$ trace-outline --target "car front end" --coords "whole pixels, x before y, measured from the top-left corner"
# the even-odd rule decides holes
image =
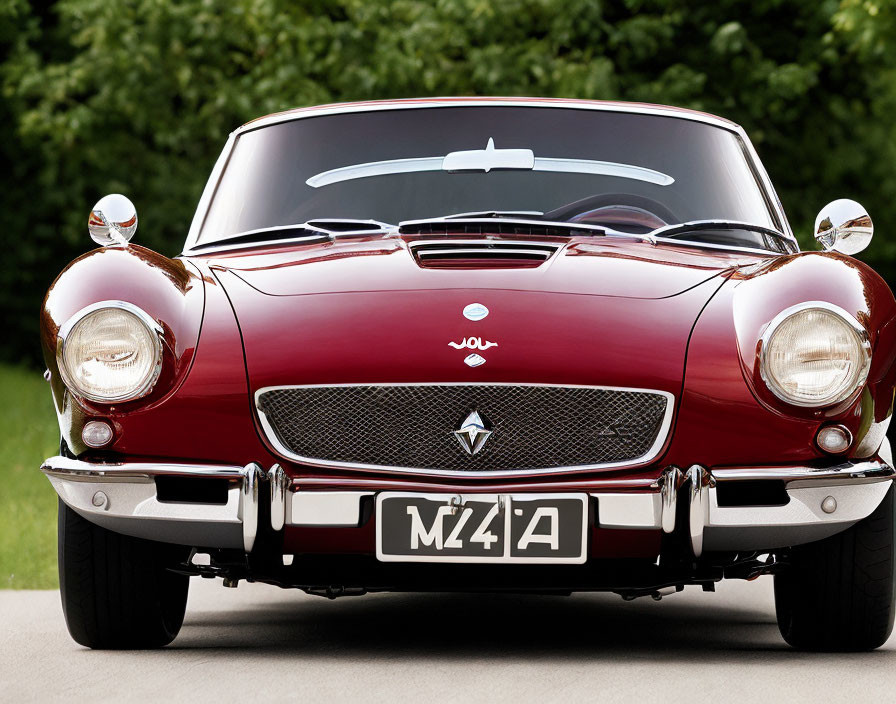
[[[171,260],[126,242],[128,215],[96,208],[90,221],[104,247],[73,262],[49,290],[42,314],[43,343],[62,436],[61,452],[42,466],[65,506],[105,532],[181,547],[164,566],[175,573],[269,582],[331,597],[382,590],[613,591],[625,598],[661,597],[694,584],[710,591],[720,579],[791,573],[801,547],[842,535],[892,503],[893,468],[886,434],[893,403],[896,305],[886,284],[868,267],[837,251],[800,253],[765,173],[741,129],[718,118],[664,108],[580,102],[495,99],[370,104],[292,112],[245,125],[232,136],[204,194],[182,256]],[[869,223],[852,218],[842,230],[860,240]]]

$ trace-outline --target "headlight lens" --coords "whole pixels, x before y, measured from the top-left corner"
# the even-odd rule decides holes
[[[847,398],[866,381],[870,365],[870,346],[864,329],[852,316],[838,308],[824,304],[813,305],[809,304],[797,310],[789,309],[773,320],[763,341],[760,364],[761,375],[772,392],[784,401],[798,406],[819,407],[835,404]]]
[[[82,312],[75,316],[75,322],[61,331],[59,343],[61,347],[60,366],[66,385],[77,395],[99,402],[126,401],[145,395],[154,385],[161,367],[161,346],[158,327],[147,314],[135,306],[119,304],[100,304],[87,312]]]

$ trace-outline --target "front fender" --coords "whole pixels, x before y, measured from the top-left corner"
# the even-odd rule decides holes
[[[667,459],[673,463],[700,463],[706,466],[733,465],[754,466],[782,462],[808,462],[828,457],[813,442],[821,425],[832,422],[844,424],[855,438],[847,457],[862,458],[877,453],[892,412],[894,388],[893,359],[896,303],[886,283],[865,264],[836,253],[809,252],[775,259],[743,269],[730,278],[705,308],[693,330],[688,349],[684,387],[673,443]],[[782,310],[807,301],[826,301],[847,310],[867,329],[872,346],[872,365],[866,385],[845,402],[824,410],[789,406],[769,392],[758,374],[759,343],[769,323]]]

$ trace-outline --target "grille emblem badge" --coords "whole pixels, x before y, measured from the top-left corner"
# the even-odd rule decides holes
[[[486,423],[477,411],[474,410],[462,421],[461,426],[454,434],[461,446],[468,454],[473,455],[477,454],[482,448],[492,432],[486,427]]]
[[[478,303],[472,303],[463,308],[463,316],[472,321],[478,321],[484,319],[489,313],[488,308],[482,304]]]
[[[472,367],[476,367],[480,366],[486,362],[486,359],[478,354],[474,353],[465,357],[464,361],[468,366]]]

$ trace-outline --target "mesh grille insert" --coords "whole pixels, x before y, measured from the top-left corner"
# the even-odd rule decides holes
[[[404,468],[479,472],[542,469],[630,462],[641,458],[649,452],[660,432],[667,407],[667,396],[653,392],[594,388],[511,385],[443,385],[303,387],[271,389],[259,394],[258,407],[265,415],[276,441],[291,455],[316,460]],[[477,410],[493,432],[477,455],[469,455],[453,434],[472,410]]]

